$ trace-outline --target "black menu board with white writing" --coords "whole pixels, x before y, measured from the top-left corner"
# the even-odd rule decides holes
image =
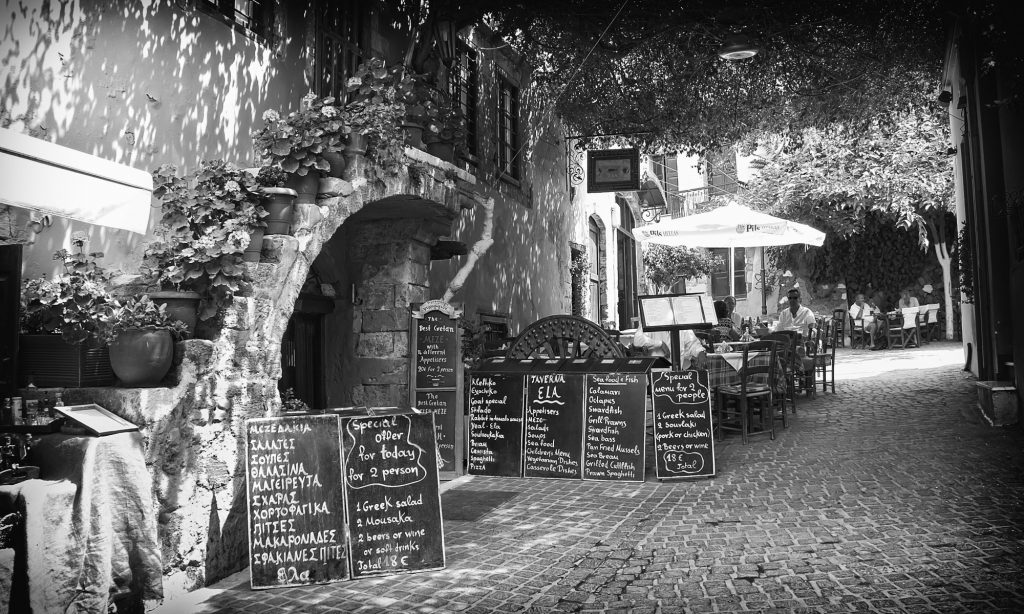
[[[349,575],[345,546],[343,497],[340,486],[342,480],[339,450],[337,417],[332,415],[308,415],[247,420],[245,450],[251,586],[255,589],[324,583],[344,579]]]
[[[714,442],[712,432],[711,401],[706,370],[656,372],[653,381],[654,442],[656,475],[659,479],[678,478],[709,477],[715,475]]]
[[[591,373],[586,376],[585,411],[585,440],[583,446],[583,479],[602,480],[643,481],[645,461],[645,409],[647,378],[646,373]]]
[[[343,418],[341,422],[345,480],[344,497],[348,521],[348,537],[352,578],[443,568],[445,564],[433,414],[409,412],[365,417]]]
[[[463,426],[463,373],[461,351],[461,336],[456,313],[450,304],[436,300],[423,303],[419,310],[413,309],[411,315],[409,403],[411,407],[434,414],[439,455],[442,463],[440,470],[447,479],[463,474],[464,443]]]
[[[432,413],[435,419],[437,445],[441,463],[440,471],[447,472],[461,472],[461,467],[456,467],[456,460],[461,462],[462,454],[461,445],[462,437],[455,437],[462,432],[460,405],[457,401],[458,392],[454,390],[425,390],[416,390],[414,407],[421,411]]]
[[[523,476],[531,477],[582,478],[583,411],[584,375],[564,373],[529,373],[525,376]]]
[[[427,312],[420,318],[414,318],[415,334],[415,388],[455,388],[457,371],[460,365],[459,356],[459,336],[456,322],[444,313],[436,310]]]
[[[519,373],[495,373],[479,372],[470,375],[469,392],[470,444],[468,456],[468,473],[474,475],[508,476],[521,477],[523,434],[523,375]]]

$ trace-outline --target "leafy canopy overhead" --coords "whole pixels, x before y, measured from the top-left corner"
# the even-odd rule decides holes
[[[734,143],[753,131],[794,131],[833,124],[864,125],[885,111],[919,103],[922,91],[937,92],[945,39],[944,4],[938,0],[786,0],[749,2],[734,0],[522,0],[489,3],[491,25],[538,69],[534,76],[542,92],[579,135],[635,133],[629,138],[647,150],[679,150],[701,154]],[[761,50],[754,58],[734,61],[721,60],[716,52],[729,35],[741,32],[755,39]]]

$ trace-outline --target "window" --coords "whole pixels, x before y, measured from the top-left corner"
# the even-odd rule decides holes
[[[273,5],[274,0],[199,0],[198,6],[200,10],[217,18],[245,34],[252,35],[263,41],[270,39],[272,33],[274,12]]]
[[[467,131],[466,142],[468,153],[473,156],[477,156],[477,124],[476,120],[478,99],[478,65],[477,52],[459,40],[456,56],[451,69],[449,84],[452,98],[458,105],[466,120]]]
[[[503,78],[499,78],[498,106],[499,154],[499,169],[503,175],[519,181],[520,177],[520,160],[519,105],[519,89]]]
[[[721,299],[727,296],[731,295],[737,298],[747,297],[745,258],[745,248],[711,248],[710,253],[722,261],[711,274],[712,295],[714,299]]]
[[[631,233],[635,225],[635,219],[629,205],[623,200],[616,198],[620,213],[620,226],[616,229],[618,312],[618,328],[633,328],[633,318],[638,315],[636,310],[637,300],[637,258],[636,243]]]
[[[598,218],[591,217],[589,223],[588,244],[587,248],[589,263],[588,271],[589,279],[589,319],[596,322],[601,322],[606,319],[607,311],[607,304],[605,294],[605,274],[606,274],[604,245],[605,235],[603,226]]]
[[[343,2],[325,1],[318,3],[316,17],[316,52],[315,65],[318,94],[323,97],[332,96],[344,102],[346,81],[364,59],[365,44],[368,30],[369,12],[363,0],[347,0]]]

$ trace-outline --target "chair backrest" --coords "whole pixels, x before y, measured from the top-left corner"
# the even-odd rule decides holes
[[[920,311],[918,307],[902,308],[902,328],[907,329],[914,328],[918,326]]]
[[[614,340],[596,323],[581,317],[570,315],[555,315],[543,318],[528,326],[511,344],[506,353],[507,358],[516,359],[539,358],[588,358],[593,357],[620,358],[625,356],[625,348]]]
[[[933,324],[938,322],[938,313],[940,308],[940,304],[930,304],[925,307],[927,307],[926,324]]]
[[[781,355],[782,363],[787,370],[794,371],[799,371],[799,357],[796,351],[798,339],[798,334],[794,331],[775,331],[762,338],[763,341],[775,341],[778,345],[777,353]]]
[[[742,352],[742,365],[739,372],[742,393],[746,393],[747,385],[754,376],[762,375],[766,376],[770,387],[773,383],[779,343],[771,340],[760,340],[744,346]],[[755,356],[766,355],[766,360],[758,360],[756,365],[750,362]]]

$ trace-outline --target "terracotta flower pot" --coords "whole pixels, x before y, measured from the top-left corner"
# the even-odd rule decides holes
[[[322,157],[330,163],[330,170],[326,172],[326,176],[337,178],[341,178],[346,165],[346,161],[342,152],[339,151],[335,152],[323,152]]]
[[[344,151],[345,157],[360,156],[366,155],[366,137],[360,133],[356,132],[351,132],[348,136],[348,140]]]
[[[263,188],[264,198],[263,206],[269,214],[264,219],[266,226],[264,235],[292,235],[292,225],[294,221],[295,203],[315,204],[316,190],[319,188],[314,188],[312,194],[308,193],[304,195],[296,190],[288,188]],[[315,176],[315,182],[319,185],[319,176]]]
[[[407,120],[401,124],[405,137],[405,144],[410,147],[418,149],[422,149],[424,145],[422,138],[423,134],[423,126],[415,122]]]
[[[262,242],[265,231],[263,228],[256,228],[250,232],[250,241],[243,253],[243,261],[257,264],[260,260],[262,251]]]
[[[170,332],[166,329],[144,328],[142,329],[129,329],[121,333],[114,341],[109,344],[110,364],[122,387],[139,387],[154,386],[160,383],[170,368],[173,359],[174,343]]]
[[[149,297],[158,305],[166,305],[165,312],[174,320],[184,323],[187,328],[187,334],[190,336],[194,335],[197,322],[198,307],[201,297],[199,293],[188,291],[163,290],[156,292],[150,292]]]
[[[291,189],[296,195],[296,202],[306,204],[314,204],[319,188],[320,172],[315,170],[309,170],[306,175],[299,175],[295,173],[290,174],[285,188],[263,188],[264,193],[275,193],[279,190],[284,189]],[[265,234],[282,234],[269,231]]]

